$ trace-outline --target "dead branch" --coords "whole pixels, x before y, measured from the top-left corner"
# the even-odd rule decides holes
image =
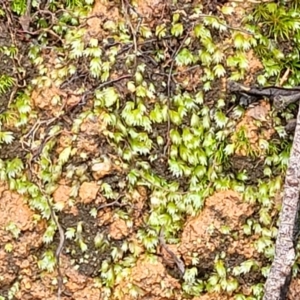
[[[185,272],[185,265],[183,261],[179,258],[178,258],[174,252],[170,250],[168,246],[166,244],[164,237],[164,232],[163,228],[161,228],[159,236],[159,240],[160,244],[172,258],[176,264],[178,269],[180,272],[182,276]]]
[[[259,100],[263,97],[269,98],[277,111],[285,109],[288,105],[297,101],[300,99],[300,87],[288,88],[283,88],[275,86],[265,87],[250,87],[230,80],[227,84],[227,88],[230,92],[238,94],[245,100],[240,100],[240,103],[247,106],[248,105]]]
[[[299,205],[300,175],[300,109],[298,113],[294,138],[284,186],[284,194],[277,239],[275,249],[275,255],[268,278],[265,285],[265,292],[263,300],[285,300],[291,278],[291,272],[293,264],[295,260],[295,252],[296,242]]]
[[[35,182],[38,186],[41,192],[46,199],[49,208],[52,221],[54,222],[58,229],[59,235],[59,244],[56,249],[55,256],[56,261],[57,279],[57,300],[60,300],[63,290],[63,276],[61,270],[60,260],[61,254],[63,250],[65,242],[65,234],[63,229],[59,222],[58,217],[57,217],[51,204],[49,198],[49,196],[42,186],[42,183],[37,179]]]
[[[190,32],[188,32],[182,41],[179,46],[173,54],[171,60],[171,64],[168,75],[167,84],[167,104],[168,110],[167,129],[167,139],[166,144],[164,148],[164,154],[165,156],[168,152],[170,144],[170,125],[171,127],[170,118],[171,95],[171,88],[172,72],[174,67],[175,61],[175,59],[177,55],[180,51],[184,45],[185,42],[188,37]]]

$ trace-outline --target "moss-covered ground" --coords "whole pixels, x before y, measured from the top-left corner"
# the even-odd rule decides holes
[[[118,1],[94,0],[38,0],[0,0],[0,294],[0,299],[40,300],[45,299],[147,299],[152,300],[181,299],[206,300],[224,299],[245,300],[262,299],[264,284],[273,258],[284,180],[293,134],[285,129],[287,122],[295,117],[298,105],[294,104],[277,113],[268,99],[260,99],[249,107],[240,105],[239,96],[231,93],[226,87],[229,80],[249,85],[294,87],[300,84],[300,1],[252,1],[124,0]],[[288,299],[299,299],[299,261],[297,255]]]

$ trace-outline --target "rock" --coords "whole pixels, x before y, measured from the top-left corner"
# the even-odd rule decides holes
[[[110,226],[109,231],[110,229],[110,236],[114,239],[119,240],[124,238],[129,235],[129,230],[125,221],[124,220],[117,217],[115,217],[113,222]]]
[[[95,180],[98,180],[111,173],[113,169],[113,165],[110,159],[106,157],[105,157],[103,161],[104,162],[97,162],[93,164],[91,168],[92,172],[92,174]]]
[[[85,204],[91,203],[94,199],[95,200],[99,189],[99,185],[95,182],[84,182],[81,186],[79,190],[79,195],[81,199],[81,203],[82,202]]]

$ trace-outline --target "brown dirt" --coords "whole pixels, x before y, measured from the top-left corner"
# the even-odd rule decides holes
[[[271,110],[270,103],[262,100],[251,107],[247,108],[246,113],[236,126],[236,129],[231,138],[238,146],[235,150],[235,154],[230,159],[231,169],[235,172],[241,172],[246,171],[248,178],[248,182],[256,183],[260,179],[264,178],[264,167],[263,158],[266,154],[266,149],[264,146],[264,141],[269,142],[273,138],[275,131],[272,122],[272,117],[270,113]],[[243,140],[247,142],[245,143],[238,144],[237,141],[242,141]],[[239,137],[241,132],[243,132],[243,138]],[[259,158],[254,158],[255,156]]]
[[[71,187],[61,182],[61,184],[59,184],[57,188],[53,194],[53,199],[55,203],[62,203],[64,207],[64,208],[68,207],[71,196]]]
[[[244,83],[247,85],[249,85],[255,82],[256,77],[259,71],[263,70],[263,66],[261,62],[255,55],[253,50],[250,50],[247,54],[248,65],[248,70],[247,74],[248,74]]]
[[[121,219],[117,216],[113,216],[112,221],[112,222],[109,227],[109,233],[112,238],[116,240],[120,240],[125,238],[128,236],[129,232],[129,230],[127,224],[125,220]]]
[[[59,89],[53,85],[51,87],[47,88],[40,89],[33,91],[32,95],[32,99],[35,106],[35,107],[47,112],[51,112],[54,115],[58,113],[60,111],[61,103],[57,102],[56,103],[57,99],[56,97],[61,97],[66,95]]]
[[[110,159],[107,157],[101,162],[95,162],[91,167],[92,172],[94,180],[98,180],[104,177],[109,174],[111,174],[114,169],[114,166]]]
[[[265,149],[260,145],[260,140],[264,140],[268,141],[272,136],[275,132],[274,128],[273,128],[271,119],[269,115],[271,109],[270,104],[264,101],[260,101],[260,103],[248,109],[247,110],[244,117],[242,119],[236,126],[236,132],[240,132],[239,131],[244,129],[245,137],[248,141],[248,145],[240,147],[236,150],[235,154],[239,156],[243,156],[245,157],[249,155],[249,150],[250,150],[259,155],[263,155],[265,153]],[[237,140],[237,136],[233,134],[232,140],[236,142]]]
[[[15,296],[15,299],[19,299],[32,300],[30,299],[40,300],[49,299],[54,300],[58,298],[53,291],[53,279],[57,276],[56,272],[42,274],[38,277],[39,271],[37,267],[36,260],[33,260],[33,256],[29,256],[29,260],[24,261],[21,266],[20,274],[22,274],[22,278],[20,284],[20,289]],[[100,290],[93,287],[93,283],[91,279],[78,273],[68,258],[62,255],[61,260],[61,269],[65,277],[65,296],[60,299],[65,300],[70,299],[68,295],[72,295],[72,299],[84,300],[91,299],[95,300],[100,298]]]
[[[62,90],[57,87],[52,83],[50,87],[36,88],[32,93],[31,99],[32,99],[35,108],[45,113],[48,118],[51,116],[53,117],[57,117],[65,110],[69,110],[74,107],[77,106],[81,99],[81,97],[74,95],[72,91]]]
[[[36,263],[36,258],[34,254],[43,244],[42,238],[45,228],[45,221],[38,222],[34,221],[34,214],[26,204],[22,196],[8,190],[7,186],[1,181],[0,186],[1,203],[0,201],[0,259],[2,263],[0,269],[0,277],[1,279],[0,296],[6,296],[9,290],[14,283],[20,279],[20,276],[25,275],[32,264]],[[14,239],[13,235],[8,233],[7,225],[14,224],[19,229],[20,233]],[[12,247],[12,252],[3,250],[9,245]],[[16,298],[19,299],[27,299],[25,298]],[[30,281],[32,283],[32,277]]]
[[[141,296],[137,299],[157,300],[178,299],[178,300],[182,299],[179,289],[180,289],[180,283],[175,279],[170,276],[166,271],[165,267],[157,256],[152,256],[141,255],[137,261],[135,266],[131,269],[131,276],[126,280],[117,288],[117,292],[121,293],[122,299],[131,300],[132,296],[128,296],[128,292],[126,291],[130,285],[135,284],[141,292]]]
[[[80,130],[84,135],[85,133],[85,137],[91,137],[96,135],[101,134],[106,127],[106,125],[103,121],[102,119],[102,115],[101,114],[98,116],[93,116],[85,118],[81,125],[80,126]]]
[[[10,191],[5,183],[0,182],[0,193],[1,197],[0,208],[0,226],[2,229],[7,226],[10,222],[14,223],[21,231],[32,230],[34,226],[33,219],[33,213],[28,207],[25,203],[24,199],[19,195]]]
[[[231,232],[235,232],[240,235],[238,240],[240,241],[243,235],[241,231],[246,219],[253,214],[253,209],[251,205],[244,203],[240,194],[232,191],[227,191],[225,192],[219,192],[210,197],[206,200],[205,207],[199,216],[188,219],[187,223],[185,224],[180,243],[179,250],[184,260],[187,265],[191,264],[192,254],[196,252],[199,256],[201,263],[201,268],[211,268],[214,260],[214,256],[222,251],[228,252],[234,242],[232,237],[221,234],[222,226],[229,226]],[[245,255],[240,253],[235,253],[239,255]]]
[[[107,1],[103,0],[98,0],[97,2],[96,0],[92,11],[90,15],[90,16],[94,16],[88,19],[87,24],[88,25],[86,37],[88,41],[89,37],[92,37],[102,39],[106,37],[107,35],[104,30],[103,27],[107,26],[109,23],[114,22],[116,23],[122,19],[122,17],[119,12],[119,7],[114,4],[116,3],[107,3]]]
[[[80,187],[79,192],[79,196],[82,203],[86,204],[90,203],[94,200],[95,200],[99,189],[99,185],[95,182],[84,182]]]

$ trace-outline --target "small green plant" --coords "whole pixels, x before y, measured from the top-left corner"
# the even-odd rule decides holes
[[[54,251],[48,250],[42,254],[42,259],[38,261],[38,265],[41,270],[46,270],[49,272],[53,272],[56,264],[56,259],[54,253],[52,252]]]
[[[209,292],[218,292],[225,291],[230,294],[236,290],[238,289],[239,285],[238,281],[234,278],[230,277],[227,273],[227,271],[223,261],[220,259],[216,259],[215,264],[215,273],[209,277],[209,278],[206,285],[206,290]]]
[[[16,282],[14,282],[12,286],[10,288],[8,292],[8,300],[11,300],[15,298],[15,296],[20,289],[20,284],[17,280]]]
[[[23,15],[26,11],[27,5],[27,1],[25,0],[12,0],[10,6],[11,4],[12,11],[18,14],[19,15]]]
[[[253,13],[253,20],[262,24],[262,30],[268,37],[272,37],[276,40],[280,39],[283,40],[289,40],[295,33],[300,27],[299,13],[296,9],[292,8],[289,9],[281,4],[271,2],[273,3],[264,3],[257,5]]]
[[[0,78],[0,95],[4,94],[9,91],[10,87],[11,89],[15,82],[15,79],[12,77],[7,75],[1,75]]]
[[[4,228],[12,234],[15,239],[17,239],[19,236],[21,232],[21,231],[15,223],[11,222],[9,222],[9,224]]]

